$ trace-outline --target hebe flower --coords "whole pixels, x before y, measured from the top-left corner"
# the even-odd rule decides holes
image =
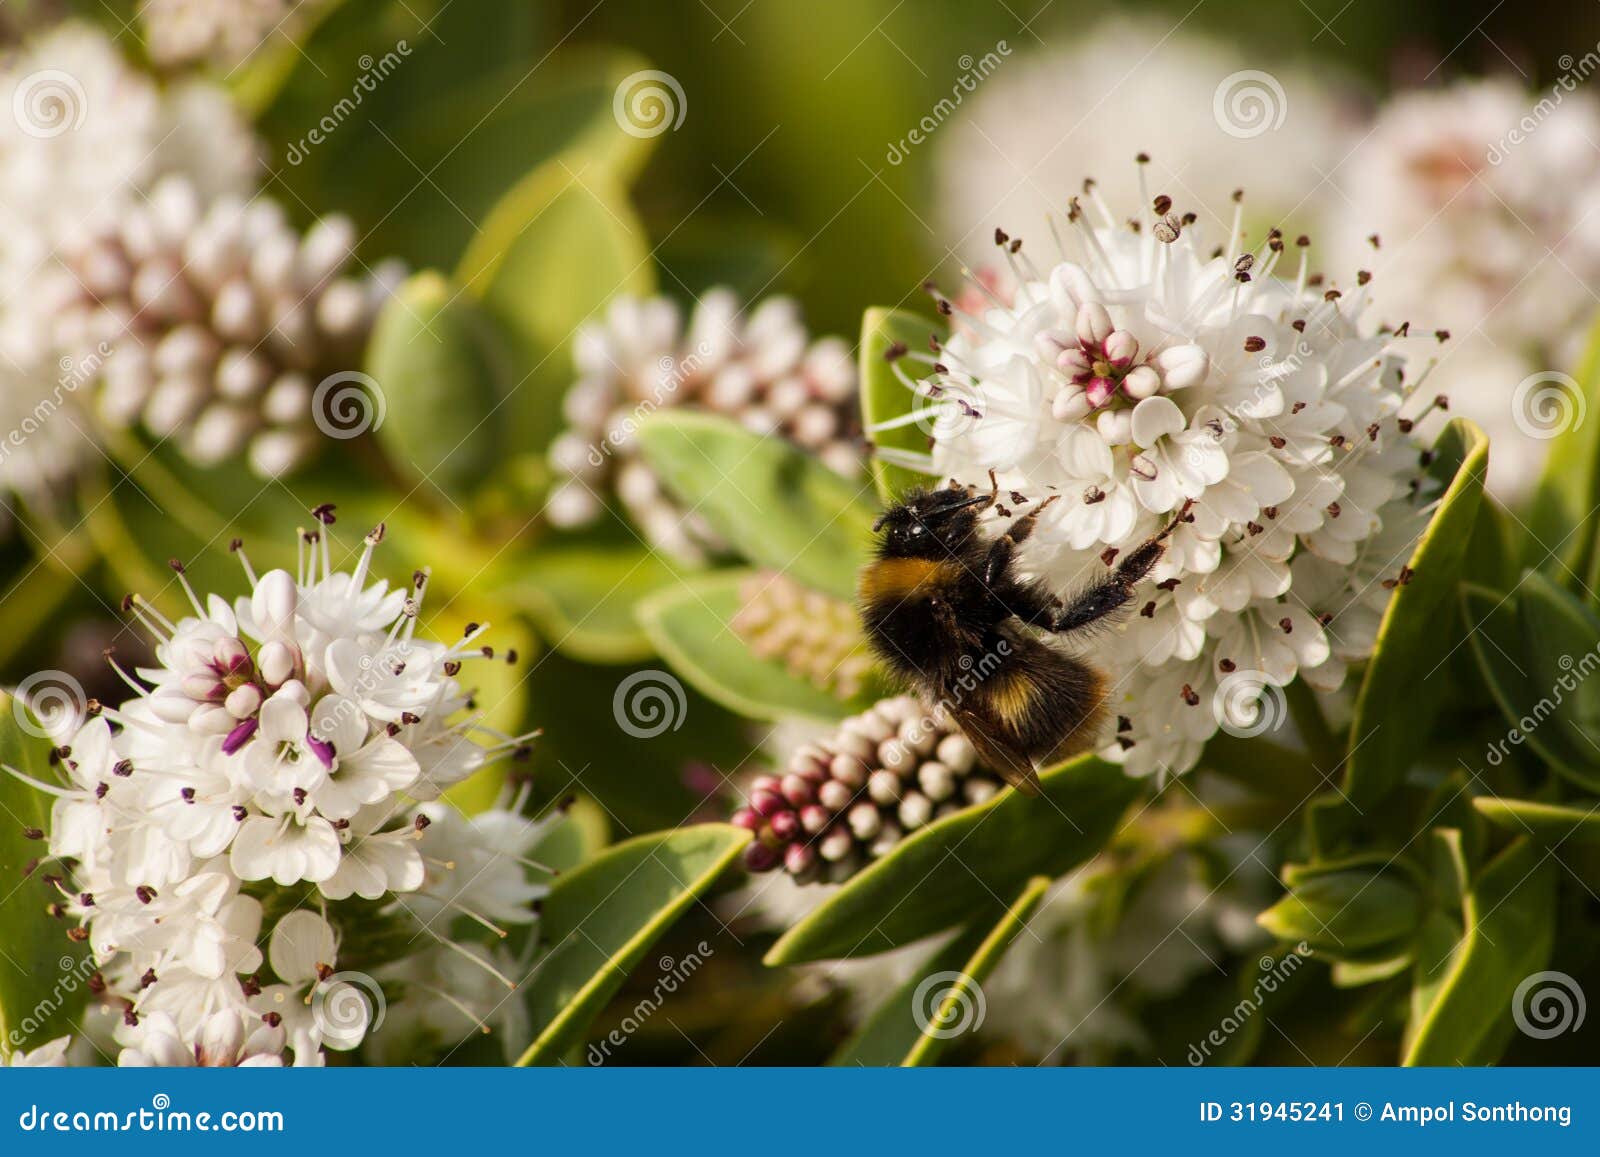
[[[853,606],[811,589],[779,572],[759,572],[749,575],[740,586],[741,607],[729,624],[757,657],[782,662],[790,673],[842,699],[849,699],[857,693],[875,663],[867,649]]]
[[[750,783],[747,805],[736,812],[731,821],[757,834],[745,853],[745,866],[756,873],[781,867],[799,882],[845,879],[871,860],[888,852],[905,834],[971,804],[984,802],[1004,786],[1002,778],[977,765],[972,746],[940,711],[931,712],[910,696],[881,700],[868,710],[844,721],[833,734],[794,750],[781,774],[758,775]]]
[[[1010,271],[1009,288],[998,292],[980,282],[962,301],[981,300],[971,311],[937,295],[941,311],[955,318],[955,334],[931,356],[932,374],[918,381],[895,366],[917,397],[914,419],[932,422],[933,442],[929,456],[883,453],[932,474],[980,483],[991,470],[1018,499],[1055,495],[1024,555],[1026,566],[1061,591],[1075,589],[1191,505],[1129,621],[1095,652],[1113,670],[1116,734],[1106,753],[1136,775],[1185,772],[1219,725],[1248,726],[1259,712],[1259,699],[1303,673],[1321,688],[1335,687],[1370,636],[1364,622],[1346,634],[1345,613],[1366,617],[1373,582],[1398,582],[1428,497],[1420,480],[1424,457],[1407,437],[1415,421],[1444,399],[1401,412],[1422,379],[1408,381],[1391,332],[1369,332],[1361,324],[1371,278],[1363,271],[1348,296],[1312,274],[1303,237],[1294,280],[1274,276],[1291,246],[1273,229],[1254,253],[1241,248],[1239,193],[1229,245],[1210,252],[1198,241],[1193,215],[1177,216],[1168,197],[1147,198],[1142,214],[1124,223],[1085,182],[1085,203],[1074,197],[1069,212],[1073,250],[1047,269],[1036,268],[1018,241],[997,230],[995,240]],[[1315,611],[1293,589],[1295,574],[1316,567],[1316,559],[1347,574],[1359,565],[1363,585],[1330,591],[1323,575]],[[1001,502],[992,513],[997,533],[1013,511]]]
[[[117,707],[91,705],[91,715],[54,755],[62,783],[34,784],[55,797],[48,848],[62,868],[58,914],[77,922],[69,934],[88,943],[98,966],[97,990],[123,1003],[126,1063],[270,1063],[288,1048],[296,1064],[318,1063],[324,1049],[358,1046],[383,999],[370,971],[427,948],[448,951],[479,967],[508,990],[515,984],[475,944],[535,918],[548,873],[527,856],[548,826],[517,815],[521,802],[468,819],[431,799],[494,760],[524,753],[529,736],[509,737],[487,728],[458,677],[467,662],[493,660],[481,624],[451,645],[416,636],[429,574],[422,570],[396,588],[369,573],[384,528],[370,532],[351,571],[333,570],[328,537],[334,510],[316,510],[322,529],[302,534],[298,572],[256,571],[235,542],[251,593],[232,602],[194,593],[180,564],[173,564],[194,613],[174,623],[138,597],[125,604],[155,636],[158,665],[122,675],[135,695]],[[372,990],[351,1003],[351,976]]]
[[[769,297],[745,316],[733,292],[714,288],[699,300],[685,328],[678,306],[668,298],[620,298],[612,303],[604,321],[585,324],[574,340],[574,356],[579,376],[564,399],[567,428],[552,444],[549,455],[557,483],[546,512],[559,526],[584,526],[601,517],[604,493],[613,490],[627,513],[652,544],[693,562],[721,545],[703,519],[676,506],[638,455],[633,436],[637,424],[660,407],[691,406],[727,415],[760,434],[778,433],[811,452],[838,473],[853,477],[862,471],[862,457],[854,431],[856,373],[849,346],[837,337],[811,341],[794,300]]]

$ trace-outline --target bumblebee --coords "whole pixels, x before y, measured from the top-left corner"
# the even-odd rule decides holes
[[[1034,531],[1039,515],[1060,496],[1052,496],[1010,523],[1004,535],[989,540],[980,530],[979,513],[997,505],[998,491],[991,471],[988,494],[952,482],[949,488],[913,491],[883,512],[872,528],[879,536],[875,558],[862,571],[859,584],[860,613],[871,645],[893,674],[945,709],[973,745],[980,759],[1025,794],[1039,794],[1037,769],[1098,745],[1106,711],[1108,680],[1096,666],[1041,637],[1041,632],[1069,637],[1101,624],[1133,599],[1135,590],[1164,554],[1166,538],[1190,515],[1188,505],[1160,532],[1128,553],[1103,579],[1063,601],[1039,581],[1018,577],[1016,550]]]

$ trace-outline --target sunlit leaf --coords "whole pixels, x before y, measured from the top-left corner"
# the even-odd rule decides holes
[[[942,328],[924,317],[902,310],[873,307],[864,313],[858,357],[863,423],[874,446],[925,455],[930,447],[927,422],[874,430],[875,426],[898,419],[912,412],[917,405],[928,406],[927,399],[920,399],[896,376],[895,365],[884,356],[894,346],[927,353],[930,335],[941,333]],[[912,486],[928,484],[928,477],[875,457],[871,468],[880,498],[886,501]],[[915,381],[929,375],[933,367],[922,362],[901,358],[897,363],[900,370]]]

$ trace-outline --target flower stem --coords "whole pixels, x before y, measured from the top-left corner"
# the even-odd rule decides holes
[[[1343,760],[1343,745],[1329,724],[1313,691],[1302,679],[1297,678],[1289,683],[1286,689],[1288,707],[1295,724],[1314,760],[1330,773]]]

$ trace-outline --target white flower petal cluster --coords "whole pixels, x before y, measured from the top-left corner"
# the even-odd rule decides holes
[[[667,298],[620,298],[612,303],[604,320],[583,326],[574,340],[574,357],[579,376],[563,400],[567,429],[554,440],[548,456],[558,483],[546,508],[551,521],[560,526],[585,526],[602,516],[607,491],[614,491],[624,510],[652,544],[690,561],[722,546],[702,517],[679,508],[638,455],[632,438],[639,423],[660,407],[691,406],[727,415],[760,434],[778,433],[811,452],[836,472],[853,478],[863,471],[862,451],[853,433],[857,375],[849,346],[839,338],[811,339],[792,298],[768,298],[746,314],[733,291],[715,288],[702,296],[685,326],[678,304]]]
[[[1336,686],[1367,630],[1346,632],[1344,617],[1388,593],[1373,576],[1398,579],[1408,544],[1374,536],[1394,525],[1414,529],[1421,457],[1407,436],[1417,415],[1401,414],[1411,389],[1391,334],[1365,332],[1366,273],[1345,297],[1310,274],[1303,243],[1295,280],[1273,276],[1290,248],[1275,230],[1256,253],[1203,248],[1192,219],[1175,216],[1166,197],[1147,199],[1143,218],[1120,224],[1090,188],[1091,211],[1073,201],[1069,224],[1077,253],[1042,271],[1002,232],[996,238],[1012,267],[1014,284],[969,313],[939,299],[957,325],[926,379],[901,375],[930,419],[934,440],[928,472],[973,483],[996,471],[1000,486],[1036,503],[1054,495],[1025,551],[1024,565],[1065,595],[1105,576],[1117,558],[1177,519],[1166,555],[1139,592],[1133,613],[1095,654],[1115,672],[1110,708],[1118,729],[1107,754],[1138,775],[1187,771],[1219,724],[1243,726],[1260,699],[1303,673],[1319,687]],[[1314,608],[1293,589],[1296,571],[1313,567],[1312,558],[1354,579],[1358,559],[1366,572]],[[1001,503],[995,529],[1018,512]]]
[[[1490,486],[1509,500],[1527,495],[1549,448],[1553,425],[1581,419],[1574,390],[1564,399],[1548,395],[1549,414],[1516,388],[1531,375],[1573,368],[1596,309],[1592,287],[1600,277],[1600,245],[1591,226],[1600,204],[1600,101],[1570,74],[1546,92],[1530,93],[1510,80],[1477,80],[1401,94],[1386,104],[1341,169],[1346,190],[1333,223],[1342,258],[1368,263],[1375,272],[1374,304],[1385,321],[1411,320],[1420,329],[1452,328],[1456,337],[1443,352],[1434,380],[1458,410],[1479,422],[1491,436]],[[1374,254],[1367,240],[1375,234],[1381,243]]]
[[[1335,195],[1323,177],[1336,168],[1359,124],[1356,105],[1338,84],[1271,55],[1270,63],[1228,42],[1159,20],[1110,16],[1054,48],[1014,52],[972,89],[934,136],[939,222],[959,254],[981,261],[988,234],[997,223],[1028,238],[1045,237],[1047,214],[1059,211],[1059,192],[1090,172],[1105,179],[1104,194],[1115,205],[1131,204],[1140,192],[1128,166],[1137,147],[1152,154],[1152,179],[1190,197],[1214,191],[1220,195],[1215,206],[1190,204],[1208,227],[1226,225],[1226,193],[1241,184],[1250,190],[1253,207],[1270,216],[1261,225],[1308,226]]]
[[[527,737],[506,737],[485,727],[458,678],[464,662],[493,658],[478,624],[452,645],[416,636],[427,572],[395,587],[369,573],[382,528],[372,532],[351,571],[332,570],[327,534],[332,508],[320,507],[321,531],[303,535],[300,570],[257,573],[239,551],[252,591],[233,601],[196,595],[175,563],[194,613],[173,623],[140,599],[127,604],[157,638],[156,664],[125,677],[137,693],[118,708],[100,707],[55,754],[64,785],[35,784],[54,796],[49,853],[68,868],[60,914],[76,921],[72,936],[87,940],[100,971],[97,989],[124,1003],[123,1064],[242,1064],[319,1063],[324,1049],[354,1049],[381,1013],[381,989],[369,974],[342,971],[391,963],[371,948],[396,921],[410,930],[397,942],[472,954],[450,937],[459,914],[481,935],[534,920],[547,884],[526,855],[547,825],[499,809],[468,819],[436,801],[442,791],[496,759],[524,753]],[[348,997],[352,975],[369,984],[378,1009]]]
[[[275,40],[275,34],[296,14],[286,0],[148,0],[139,10],[151,59],[165,67],[208,63],[231,68],[248,59]],[[298,29],[285,29],[285,36]]]

